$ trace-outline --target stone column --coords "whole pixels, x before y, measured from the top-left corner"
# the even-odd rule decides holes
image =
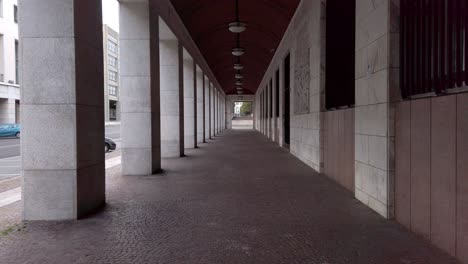
[[[179,157],[184,155],[184,146],[183,115],[184,111],[183,106],[183,89],[182,66],[183,61],[182,56],[182,48],[176,38],[164,22],[160,18],[160,78],[161,100],[161,149],[162,157]]]
[[[197,65],[196,68],[196,80],[197,86],[196,84],[197,110],[197,118],[196,116],[197,124],[197,143],[201,143],[205,142],[204,128],[205,126],[204,115],[205,117],[204,108],[204,87],[203,80],[204,82],[203,71]]]
[[[192,58],[184,48],[183,51],[183,85],[184,89],[183,93],[184,107],[184,148],[196,148],[196,125],[195,121],[196,111],[196,98],[195,75],[194,63]]]
[[[64,220],[77,219],[95,211],[105,204],[104,120],[103,61],[101,1],[63,0],[21,0],[19,3],[20,37],[22,69],[21,91],[22,95],[22,181],[22,204],[24,220]]]
[[[369,8],[366,2],[356,1],[356,46],[355,127],[355,194],[356,198],[386,218],[393,218],[394,160],[394,125],[393,121],[394,107],[391,103],[395,95],[399,94],[398,77],[398,19],[399,15],[393,12],[399,10],[396,1],[384,1]]]
[[[216,136],[215,135],[214,130],[215,132],[215,126],[214,122],[215,114],[215,98],[214,94],[215,90],[212,83],[210,81],[211,99],[211,121],[210,119],[211,126],[211,130],[210,132],[212,137]]]
[[[210,115],[210,86],[209,81],[205,75],[204,78],[204,82],[205,98],[204,96],[205,104],[205,141],[211,138],[210,131],[211,131],[210,120],[211,116]]]
[[[221,101],[221,131],[223,132],[225,128],[225,119],[224,121],[225,115],[225,109],[224,111],[225,105],[225,100],[224,96],[222,96]]]
[[[267,117],[268,127],[268,131],[267,135],[269,139],[272,139],[272,121],[271,110],[272,106],[271,97],[271,86],[272,85],[268,84],[267,91]]]
[[[207,111],[208,115],[207,116],[208,120],[208,124],[207,129],[208,127],[208,132],[207,136],[209,140],[210,139],[212,138],[211,129],[212,126],[211,121],[212,112],[211,99],[211,93],[212,95],[211,88],[211,84],[209,80],[210,79],[205,79],[205,88],[206,88],[208,92],[207,97],[208,102]]]
[[[121,81],[121,95],[120,99],[121,107],[122,164],[122,175],[150,175],[159,171],[161,167],[160,136],[159,80],[159,60],[158,17],[150,14],[148,2],[140,2],[120,1],[120,27]]]
[[[215,135],[218,135],[219,133],[219,92],[217,88],[215,88],[215,122],[214,120],[215,126]]]
[[[217,135],[216,130],[216,117],[217,113],[216,108],[216,88],[212,83],[212,134],[214,138]]]
[[[276,88],[277,84],[276,75],[276,71],[275,73],[272,82],[273,87],[272,88],[273,96],[272,100],[273,100],[272,104],[273,112],[272,110],[273,116],[273,124],[272,122],[273,130],[273,136],[272,140],[279,143],[278,132],[278,126],[277,107],[276,108],[277,101],[276,99],[278,95]]]

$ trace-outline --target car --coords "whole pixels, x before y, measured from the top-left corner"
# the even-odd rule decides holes
[[[116,144],[112,139],[105,137],[105,153],[107,153],[116,149]]]
[[[20,125],[18,124],[1,124],[0,127],[0,137],[13,137],[20,138]]]

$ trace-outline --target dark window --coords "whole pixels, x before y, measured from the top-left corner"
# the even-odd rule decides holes
[[[17,5],[14,5],[14,22],[17,23],[18,23],[18,9]]]
[[[288,145],[290,144],[290,54],[288,54],[284,61],[284,112],[283,110],[284,116],[284,143]]]
[[[355,97],[355,5],[355,1],[344,1],[335,0],[331,1],[327,1],[326,12],[326,78],[326,85],[325,89],[326,97],[326,108],[328,109],[354,105]]]
[[[279,112],[280,108],[279,105],[280,101],[279,99],[280,91],[279,87],[280,87],[279,79],[280,75],[279,69],[278,69],[275,74],[275,99],[276,117],[279,117]]]
[[[431,93],[441,94],[452,88],[462,87],[463,83],[468,84],[468,13],[468,2],[457,0],[423,1],[409,0],[401,0],[401,23],[400,46],[400,85],[403,98],[407,98],[413,95]]]

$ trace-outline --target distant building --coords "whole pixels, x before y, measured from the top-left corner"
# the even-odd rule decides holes
[[[243,102],[235,102],[234,115],[236,117],[242,116],[241,115],[241,108],[243,104]]]
[[[105,122],[114,121],[120,121],[120,110],[119,99],[120,95],[119,78],[119,37],[118,33],[107,25],[103,25],[104,63],[104,84],[105,106]]]
[[[18,23],[18,7],[17,0],[0,0],[0,124],[7,123],[20,123],[20,97],[19,74],[19,62]]]

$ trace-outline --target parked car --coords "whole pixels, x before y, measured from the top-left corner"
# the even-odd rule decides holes
[[[13,137],[20,138],[20,125],[18,124],[1,124],[0,127],[0,137]]]
[[[111,139],[106,137],[105,140],[105,153],[107,153],[116,149],[116,143]]]

